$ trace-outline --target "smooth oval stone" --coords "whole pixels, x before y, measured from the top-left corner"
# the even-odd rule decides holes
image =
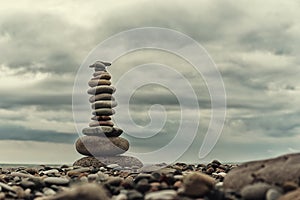
[[[195,172],[194,172],[185,176],[183,180],[184,190],[184,194],[190,197],[203,197],[210,192],[213,188],[215,184],[215,179],[203,173]]]
[[[91,167],[97,167],[97,168],[108,165],[112,164],[116,164],[122,167],[131,167],[135,166],[139,168],[143,167],[143,163],[138,159],[134,157],[129,156],[117,155],[119,156],[114,156],[96,157],[84,157],[76,161],[73,165],[74,166]]]
[[[49,184],[60,185],[65,185],[69,184],[69,179],[61,177],[48,177],[44,179],[44,182]]]
[[[169,200],[178,199],[177,194],[178,193],[174,190],[160,190],[162,191],[158,191],[147,193],[145,196],[145,200]]]
[[[92,156],[111,156],[121,154],[126,152],[129,148],[129,143],[126,139],[119,137],[113,137],[107,138],[109,137],[88,136],[83,136],[77,140],[75,145],[78,152],[79,153],[83,155]]]
[[[90,87],[94,87],[100,85],[111,85],[111,81],[104,79],[97,79],[93,80],[90,80],[88,83],[88,84]]]
[[[117,127],[103,126],[99,126],[101,127],[85,128],[82,131],[83,134],[90,136],[94,136],[109,137],[117,137],[121,135],[123,131],[123,130]]]
[[[103,93],[110,93],[110,94],[114,93],[116,89],[114,89],[116,88],[112,86],[108,86],[102,85],[104,86],[100,85],[102,86],[97,86],[89,89],[87,92],[88,94],[95,95]]]
[[[100,108],[102,109],[97,109],[92,112],[93,115],[108,116],[115,114],[115,111],[113,109],[107,108]]]
[[[89,123],[90,128],[91,127],[102,126],[109,126],[113,127],[114,125],[115,124],[111,121],[93,121]]]
[[[280,196],[282,196],[282,193],[278,190],[274,188],[272,188],[268,190],[266,194],[266,200],[275,200],[279,199]]]
[[[94,116],[90,119],[92,120],[99,121],[106,121],[111,120],[111,117],[107,116]]]
[[[255,184],[248,185],[242,188],[240,193],[244,200],[264,200],[267,192],[270,188],[271,190],[271,185],[264,183],[253,183]]]
[[[107,108],[112,108],[117,106],[117,102],[115,101],[106,100],[102,101],[97,101],[95,102],[91,105],[92,109]]]
[[[114,100],[116,99],[112,96],[113,95],[108,93],[105,93],[101,94],[93,95],[93,96],[89,98],[90,103],[92,103],[99,100]]]
[[[74,169],[67,172],[67,174],[69,177],[78,176],[82,173],[86,172],[90,172],[90,168],[88,167],[81,167],[83,168]]]
[[[9,175],[13,176],[25,178],[33,178],[36,176],[33,176],[33,175],[20,172],[11,172],[11,174]]]
[[[102,72],[101,74],[96,76],[91,79],[92,80],[103,79],[110,80],[111,79],[111,75],[107,72]]]

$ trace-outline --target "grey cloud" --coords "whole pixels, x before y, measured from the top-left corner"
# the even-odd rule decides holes
[[[37,105],[42,109],[49,109],[62,108],[66,108],[70,109],[71,105],[71,99],[70,95],[38,95],[34,96],[24,95],[10,95],[12,96],[7,96],[2,98],[0,103],[0,107],[2,108],[16,110],[20,108],[21,107],[33,105]]]
[[[81,49],[84,45],[83,40],[77,39],[81,37],[84,38],[86,34],[85,31],[78,27],[69,23],[63,19],[49,13],[12,13],[0,20],[0,38],[3,37],[10,38],[2,43],[1,48],[1,54],[0,59],[4,65],[14,68],[22,68],[26,71],[38,71],[58,73],[74,73],[79,66],[82,58]]]
[[[46,142],[63,143],[67,143],[71,144],[75,142],[75,141],[78,136],[77,134],[61,133],[62,132],[49,131],[37,130],[27,129],[23,127],[17,126],[3,126],[2,124],[1,129],[0,136],[0,140],[11,140],[32,141]]]

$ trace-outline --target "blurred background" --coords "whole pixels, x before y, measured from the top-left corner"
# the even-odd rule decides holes
[[[209,94],[201,76],[195,74],[194,69],[190,65],[174,55],[163,52],[152,51],[134,52],[119,58],[109,70],[114,84],[122,74],[132,66],[153,61],[171,66],[178,70],[188,78],[194,87],[198,97],[201,116],[198,134],[192,145],[179,161],[190,162],[202,162],[218,159],[224,162],[238,162],[269,157],[299,151],[300,82],[299,78],[300,28],[299,14],[300,4],[298,0],[284,1],[235,1],[231,0],[217,1],[170,1],[127,0],[120,2],[113,2],[108,0],[94,1],[64,0],[53,1],[47,0],[39,2],[31,0],[18,1],[14,0],[8,2],[0,1],[0,159],[0,163],[47,163],[52,164],[71,163],[81,156],[76,153],[73,145],[78,135],[73,119],[72,108],[72,95],[75,76],[82,62],[96,45],[113,35],[128,29],[149,26],[169,28],[179,31],[191,37],[204,47],[216,64],[223,78],[227,95],[227,114],[222,135],[212,152],[204,160],[199,160],[197,156],[210,118],[210,107]],[[151,105],[159,103],[165,107],[168,117],[162,132],[148,140],[138,140],[125,135],[131,142],[132,151],[147,152],[167,144],[174,135],[180,118],[180,109],[176,96],[167,89],[157,85],[149,85],[141,88],[134,93],[131,100],[132,118],[140,126],[146,125],[149,121],[148,110]],[[175,77],[166,77],[172,83],[177,84]]]

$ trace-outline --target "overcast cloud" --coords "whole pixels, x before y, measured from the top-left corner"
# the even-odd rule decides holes
[[[297,0],[285,1],[236,1],[232,0],[218,1],[145,1],[129,0],[119,3],[106,0],[96,1],[41,1],[26,0],[20,1],[0,2],[0,138],[1,162],[31,163],[71,163],[79,157],[72,144],[78,136],[72,115],[72,92],[77,71],[89,52],[101,42],[114,34],[133,28],[152,26],[177,30],[191,37],[202,45],[208,52],[218,67],[225,85],[227,97],[227,114],[222,135],[214,149],[205,160],[218,159],[225,161],[242,161],[269,157],[291,152],[299,151],[300,111],[299,107],[300,99],[300,61],[299,57],[300,49],[300,5]],[[140,52],[133,52],[120,57],[109,70],[113,77],[112,83],[116,84],[119,78],[133,66],[155,61],[172,67],[188,79],[196,92],[200,109],[201,118],[198,133],[191,147],[180,160],[190,162],[199,162],[197,155],[210,119],[210,98],[204,81],[189,64],[180,58],[165,52],[147,50]],[[125,134],[131,143],[131,152],[145,152],[154,150],[167,144],[176,133],[180,120],[180,109],[176,95],[167,89],[158,86],[148,85],[136,91],[131,100],[131,112],[133,120],[139,125],[143,126],[150,122],[148,110],[152,104],[161,104],[166,108],[167,121],[161,132],[152,138],[144,139],[137,139]],[[181,90],[182,86],[176,77],[165,75],[169,82]],[[82,113],[88,123],[90,112],[83,105]],[[139,75],[138,79],[142,79],[153,74],[150,72]],[[88,99],[88,94],[77,94],[83,99]],[[186,93],[185,102],[191,101],[190,95]],[[117,112],[119,119],[123,116],[121,110]],[[120,100],[117,110],[123,105]],[[119,95],[126,91],[120,91],[116,88]],[[194,119],[186,119],[185,124]],[[86,69],[86,74],[93,73]]]

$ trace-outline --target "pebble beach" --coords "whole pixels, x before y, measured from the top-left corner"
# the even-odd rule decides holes
[[[190,165],[183,163],[179,163],[168,166],[164,164],[150,165],[141,168],[133,166],[123,168],[117,164],[113,164],[97,168],[93,167],[67,166],[69,165],[57,166],[39,166],[27,168],[25,167],[2,168],[0,178],[0,199],[32,199],[39,200],[62,199],[112,199],[116,200],[163,199],[200,199],[197,197],[202,196],[207,199],[224,199],[224,194],[222,191],[222,181],[226,175],[235,165],[222,164],[216,160],[208,164]],[[193,186],[199,185],[201,189]]]
[[[86,200],[104,200],[108,199],[117,200],[190,200],[194,199],[201,200],[265,200],[296,200],[300,198],[299,192],[298,177],[294,173],[299,174],[298,165],[291,166],[286,170],[291,170],[296,166],[296,171],[290,171],[290,176],[285,175],[281,177],[282,172],[278,166],[284,166],[288,163],[296,162],[300,157],[297,153],[267,160],[246,163],[238,165],[234,164],[224,164],[216,160],[206,164],[194,164],[178,163],[170,165],[162,164],[148,165],[141,168],[136,166],[128,167],[122,167],[118,164],[114,164],[98,167],[93,167],[71,166],[66,165],[58,166],[47,166],[43,165],[32,167],[15,167],[11,168],[5,167],[1,168],[0,181],[0,199],[69,200],[85,199]],[[256,176],[259,180],[249,180],[249,177]],[[276,178],[273,174],[272,173],[278,174]],[[264,172],[261,176],[258,172]]]

